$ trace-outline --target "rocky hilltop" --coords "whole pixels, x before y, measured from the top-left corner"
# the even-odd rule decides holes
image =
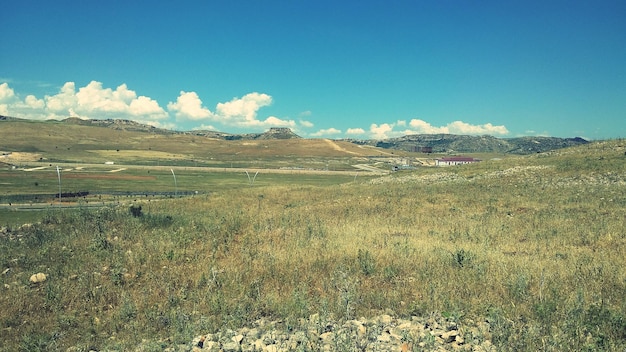
[[[106,119],[102,120],[92,119],[83,119],[72,117],[61,121],[65,123],[86,126],[92,126],[105,127],[117,130],[121,130],[145,132],[164,134],[183,134],[194,135],[227,140],[252,140],[275,139],[286,139],[301,138],[289,128],[277,127],[272,127],[267,131],[262,133],[234,134],[222,132],[205,130],[191,131],[176,131],[163,129],[129,120],[119,119]],[[10,118],[2,116],[5,120],[19,120],[14,118]]]
[[[85,126],[90,126],[105,127],[117,130],[136,131],[141,132],[176,133],[171,131],[155,127],[150,125],[139,123],[135,121],[122,119],[107,119],[103,120],[93,119],[83,119],[76,117],[72,117],[62,120],[62,123]]]
[[[220,132],[210,131],[193,131],[188,133],[195,135],[221,139],[228,140],[256,140],[279,139],[300,139],[301,137],[296,134],[289,128],[274,127],[265,132],[261,133],[237,134],[232,134]]]

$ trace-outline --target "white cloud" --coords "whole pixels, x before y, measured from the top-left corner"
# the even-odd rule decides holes
[[[534,130],[527,130],[522,134],[518,134],[519,137],[524,136],[536,136],[547,137],[551,135],[546,131],[538,132]],[[586,138],[584,138],[588,140],[590,139]]]
[[[197,126],[192,129],[193,130],[214,131],[218,130],[212,125],[208,125],[202,124],[199,126]]]
[[[327,129],[320,129],[320,130],[316,132],[311,134],[311,136],[315,137],[319,137],[333,135],[340,134],[341,132],[341,130],[334,128],[329,128]]]
[[[208,109],[202,106],[202,102],[196,92],[187,92],[181,91],[176,103],[168,102],[167,109],[175,112],[176,119],[202,120],[213,117],[213,113]]]
[[[310,128],[314,127],[314,124],[312,122],[304,120],[300,120],[299,122],[301,126],[305,127],[306,128]]]
[[[365,130],[361,128],[348,128],[346,132],[347,135],[361,135],[365,133]]]
[[[33,95],[28,95],[25,99],[24,101],[26,105],[30,108],[35,109],[42,109],[45,107],[45,103],[43,99],[38,99]]]
[[[488,123],[481,125],[473,125],[460,121],[455,121],[443,126],[438,127],[419,119],[412,119],[408,125],[417,133],[423,133],[427,134],[436,133],[462,134],[477,135],[489,134],[490,135],[505,135],[509,133],[506,127],[502,125],[498,126]]]
[[[8,102],[14,98],[15,94],[14,95],[14,90],[9,87],[7,83],[4,83],[0,84],[0,103]]]
[[[448,130],[449,128],[449,133],[456,134],[464,134],[479,135],[486,134],[501,135],[505,135],[509,133],[505,126],[495,126],[490,123],[485,124],[481,125],[471,125],[467,123],[460,121],[455,121],[447,125]]]
[[[46,105],[48,110],[49,111],[56,114],[61,114],[67,112],[71,109],[73,111],[77,107],[78,101],[75,92],[75,82],[66,82],[60,90],[59,93],[53,96],[45,96]],[[74,114],[70,114],[70,116],[78,116],[75,112]]]
[[[162,127],[174,127],[173,122],[168,122],[170,115],[178,121],[210,121],[216,124],[240,128],[297,127],[296,121],[270,116],[263,119],[258,118],[258,112],[261,108],[272,104],[272,96],[256,92],[247,94],[240,98],[236,97],[227,102],[218,103],[213,112],[205,106],[196,92],[181,91],[176,101],[167,103],[168,113],[154,100],[146,96],[139,96],[124,83],[114,89],[104,87],[101,82],[92,81],[83,87],[76,87],[75,82],[66,82],[56,94],[46,95],[41,99],[31,95],[21,98],[17,95],[7,82],[0,84],[0,114],[30,119],[63,119],[69,117],[76,117],[96,119],[106,119],[110,118],[127,119]],[[312,127],[313,123],[302,121],[301,126]],[[304,111],[303,116],[308,114]]]
[[[167,118],[167,115],[162,114],[163,111],[156,101],[144,96],[140,96],[130,101],[129,108],[130,113],[134,116],[152,116],[155,118],[163,119]]]
[[[394,124],[384,123],[380,125],[375,124],[371,124],[370,128],[371,136],[372,138],[377,139],[382,139],[389,138],[390,133],[393,131]]]
[[[72,107],[75,112],[81,115],[91,118],[129,118],[143,122],[148,122],[154,120],[163,120],[168,118],[167,113],[159,106],[157,102],[148,97],[142,96],[138,97],[136,93],[128,88],[125,84],[120,85],[114,91],[110,88],[103,88],[101,82],[93,81],[86,86],[79,89],[75,96],[77,100],[77,105]],[[66,92],[62,90],[61,94],[66,98],[72,99],[71,89],[69,86]]]
[[[460,121],[455,121],[443,126],[435,126],[421,119],[411,119],[408,124],[408,128],[401,130],[395,129],[398,127],[406,127],[406,122],[401,120],[394,123],[372,124],[370,127],[370,138],[377,139],[382,139],[396,137],[404,135],[417,134],[454,134],[477,135],[507,135],[509,132],[504,125],[496,126],[490,123],[479,125],[474,125]]]
[[[261,123],[261,125],[275,127],[295,127],[296,125],[295,121],[291,120],[286,120],[280,119],[274,116],[270,116],[265,120]]]
[[[437,127],[433,126],[429,123],[420,119],[413,119],[409,122],[409,126],[411,127],[415,134],[428,134],[445,133],[449,133],[445,127]]]
[[[140,122],[160,126],[158,121],[168,119],[168,114],[158,104],[155,100],[145,96],[138,96],[123,83],[114,90],[110,88],[103,88],[102,83],[96,81],[92,81],[84,87],[79,88],[77,93],[75,82],[66,82],[59,90],[57,94],[47,95],[41,100],[33,95],[28,95],[22,100],[6,83],[0,84],[0,99],[8,100],[7,104],[3,104],[1,109],[3,113],[11,116],[30,119],[61,119],[74,116],[96,119],[117,118],[134,120]]]
[[[272,97],[269,95],[255,92],[247,94],[240,98],[235,97],[231,101],[217,104],[214,113],[207,108],[202,106],[202,102],[196,92],[181,92],[176,103],[169,102],[168,106],[168,110],[175,113],[177,120],[206,120],[211,121],[229,126],[240,128],[259,127],[263,128],[274,127],[286,127],[295,128],[297,123],[293,120],[288,120],[279,118],[275,116],[269,116],[264,120],[258,119],[258,109],[272,104]]]
[[[217,115],[226,120],[236,120],[245,125],[247,122],[253,125],[257,124],[256,121],[257,111],[262,107],[270,105],[272,102],[272,96],[255,92],[247,94],[241,98],[233,98],[230,102],[222,103],[218,103],[216,107]],[[242,117],[245,121],[241,121]]]

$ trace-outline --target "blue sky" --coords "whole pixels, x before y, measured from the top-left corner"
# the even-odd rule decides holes
[[[499,137],[535,135],[597,139],[626,137],[626,1],[465,1],[459,0],[407,1],[329,1],[325,0],[263,1],[66,1],[12,0],[0,4],[0,47],[0,114],[33,119],[78,117],[87,118],[124,118],[176,130],[208,129],[235,133],[258,132],[277,126],[290,127],[303,137],[346,138],[385,138],[417,133],[489,134]]]

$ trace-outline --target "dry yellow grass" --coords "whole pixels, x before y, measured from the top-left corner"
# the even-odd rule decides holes
[[[463,321],[489,321],[491,338],[500,350],[620,350],[626,347],[626,258],[626,188],[625,156],[621,141],[614,141],[611,147],[594,145],[553,156],[535,156],[457,168],[421,170],[382,178],[377,181],[330,187],[249,187],[196,198],[141,203],[143,216],[131,217],[127,207],[51,215],[43,223],[5,234],[23,239],[1,242],[2,265],[10,270],[0,278],[6,286],[0,301],[0,323],[13,348],[51,346],[125,350],[134,348],[144,338],[161,340],[166,344],[186,343],[198,333],[245,325],[262,316],[282,319],[291,324],[313,313],[343,319],[374,315],[388,309],[401,316],[426,315],[436,312]],[[28,285],[28,276],[41,270],[50,278],[44,285]]]
[[[125,162],[131,162],[139,159],[154,160],[162,159],[167,160],[182,160],[189,159],[189,155],[183,154],[179,154],[153,150],[87,150],[87,152],[95,154],[104,160],[111,160]]]

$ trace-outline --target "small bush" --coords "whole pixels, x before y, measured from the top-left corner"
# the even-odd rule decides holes
[[[133,217],[139,217],[143,216],[142,210],[142,206],[140,205],[131,205],[129,209],[130,213]]]

